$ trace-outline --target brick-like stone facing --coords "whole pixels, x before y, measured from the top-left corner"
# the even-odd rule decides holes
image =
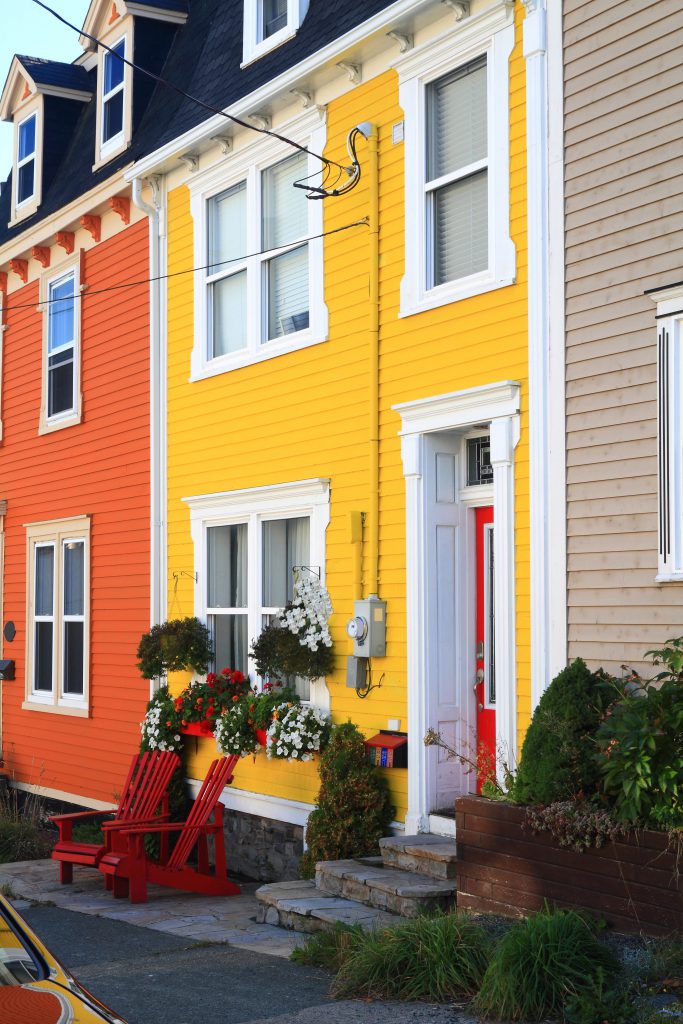
[[[224,830],[229,871],[263,882],[293,880],[298,878],[298,864],[303,852],[304,827],[229,809],[225,814]]]

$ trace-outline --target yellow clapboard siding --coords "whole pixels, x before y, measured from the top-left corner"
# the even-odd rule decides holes
[[[397,403],[505,379],[518,380],[522,386],[522,438],[517,449],[515,470],[517,579],[518,721],[521,738],[529,717],[529,578],[526,201],[524,63],[521,51],[521,6],[511,68],[511,229],[517,252],[517,284],[401,320],[398,316],[400,284],[404,268],[403,146],[392,144],[390,127],[404,118],[398,103],[398,76],[391,70],[356,87],[328,105],[328,157],[344,159],[348,127],[368,119],[380,127],[380,164],[380,593],[388,600],[387,655],[381,662],[384,684],[362,702],[345,684],[345,657],[351,648],[343,629],[354,599],[349,567],[348,513],[368,509],[368,326],[369,234],[365,227],[325,238],[325,298],[329,315],[329,340],[316,346],[194,383],[188,382],[192,344],[194,295],[191,276],[170,278],[168,285],[169,317],[168,478],[169,615],[193,614],[193,583],[188,577],[171,578],[174,570],[190,570],[195,561],[184,497],[322,476],[331,480],[331,519],[326,538],[326,577],[335,611],[331,625],[338,665],[329,683],[334,720],[352,718],[368,736],[387,726],[387,719],[397,717],[407,730],[405,576],[405,488],[399,440],[400,418],[391,407]],[[260,756],[242,760],[236,772],[235,787],[314,804],[319,783],[315,765],[287,765]],[[169,272],[202,260],[194,252],[188,190],[182,185],[169,194]],[[354,192],[324,205],[326,231],[369,214],[367,179]],[[398,819],[403,820],[407,805],[407,771],[386,771]],[[190,773],[200,778],[214,752],[213,743],[201,740],[191,761]]]

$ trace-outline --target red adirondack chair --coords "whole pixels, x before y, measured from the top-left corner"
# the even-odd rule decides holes
[[[112,850],[103,855],[98,864],[99,870],[113,878],[114,896],[120,898],[129,895],[131,903],[146,902],[148,883],[214,896],[238,895],[241,888],[227,879],[227,872],[223,826],[223,805],[218,801],[224,787],[231,782],[234,768],[240,757],[231,755],[213,761],[185,822],[173,822],[138,824],[120,829],[118,834],[127,841],[127,851]],[[144,836],[150,834],[166,835],[175,831],[180,833],[170,857],[155,861],[147,855],[144,844]],[[215,870],[211,875],[207,840],[210,835],[214,837]],[[197,868],[188,864],[188,859],[197,847]],[[213,813],[213,822],[208,821]]]
[[[169,751],[153,751],[134,756],[123,789],[123,793],[118,807],[109,811],[87,811],[56,815],[49,819],[58,826],[59,838],[52,852],[52,858],[60,862],[60,882],[67,884],[73,881],[73,864],[97,866],[102,855],[118,843],[116,828],[111,829],[106,826],[119,826],[124,822],[129,826],[143,822],[161,820],[168,817],[168,803],[167,790],[172,774],[180,763],[178,755]],[[73,840],[73,826],[82,821],[113,817],[112,822],[102,822],[106,840],[103,844],[78,842]]]

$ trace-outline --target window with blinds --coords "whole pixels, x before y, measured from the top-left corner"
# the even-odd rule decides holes
[[[276,33],[287,26],[287,0],[260,0],[260,39],[268,39]]]
[[[308,202],[305,191],[295,188],[295,183],[307,175],[307,157],[302,152],[284,160],[263,172],[263,249],[270,250],[286,246],[294,246],[287,251],[279,253],[268,260],[265,267],[267,304],[267,340],[306,329],[309,325],[308,245],[297,245],[297,241],[307,234]]]
[[[427,86],[427,154],[426,195],[428,236],[427,287],[433,287],[475,274],[488,268],[488,184],[487,61],[485,55]]]

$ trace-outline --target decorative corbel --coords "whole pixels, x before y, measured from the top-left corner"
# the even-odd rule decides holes
[[[51,258],[50,248],[47,246],[36,245],[32,247],[32,257],[40,263],[44,269],[49,267]]]
[[[68,256],[74,252],[75,244],[75,233],[68,231],[58,231],[56,234],[56,244],[62,247]]]
[[[109,14],[108,25],[112,24],[121,17],[116,4],[115,0],[111,5],[110,16]]]
[[[101,217],[97,215],[87,214],[81,216],[80,221],[81,226],[91,234],[91,236],[95,242],[99,242],[101,238]]]
[[[270,115],[263,113],[253,113],[246,118],[253,127],[260,131],[266,131],[270,129],[272,122]]]
[[[470,4],[469,0],[442,0],[443,4],[454,10],[456,23],[462,21],[469,17],[470,13]]]
[[[312,93],[301,89],[290,89],[290,94],[296,97],[301,103],[303,110],[314,109],[322,116],[325,111],[325,107],[315,102]]]
[[[197,153],[189,152],[179,156],[177,160],[189,169],[190,173],[195,173],[199,168],[199,156]]]
[[[28,277],[28,260],[20,258],[14,258],[9,261],[10,270],[20,278],[23,283],[27,283]]]
[[[400,53],[402,54],[412,49],[414,45],[413,35],[407,34],[394,31],[386,32],[387,37],[391,39],[398,44]]]
[[[126,196],[113,196],[108,198],[108,205],[121,219],[125,226],[130,223],[130,199]]]
[[[0,291],[6,293],[8,288],[8,275],[6,271],[2,271],[0,274]]]
[[[211,137],[210,141],[214,142],[220,149],[222,155],[226,155],[232,151],[233,147],[233,140],[231,136],[225,135],[217,135]]]
[[[362,74],[362,68],[360,64],[345,61],[337,62],[337,67],[339,68],[347,74],[350,81],[354,84],[358,84],[361,82]]]

